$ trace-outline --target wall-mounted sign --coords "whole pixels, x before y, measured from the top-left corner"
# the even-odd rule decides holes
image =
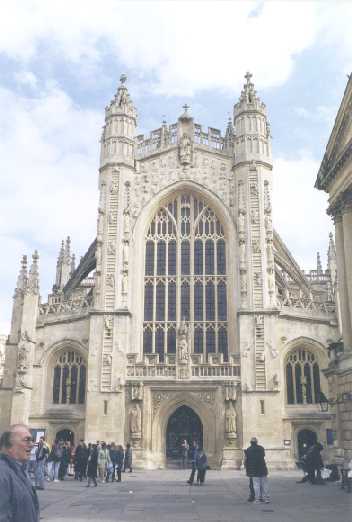
[[[285,440],[283,441],[284,445],[285,446],[291,446],[291,440]]]

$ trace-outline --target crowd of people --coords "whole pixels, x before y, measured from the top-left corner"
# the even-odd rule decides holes
[[[69,475],[80,481],[87,480],[87,487],[92,485],[97,486],[99,480],[102,484],[111,481],[121,482],[122,472],[128,470],[132,473],[132,448],[130,443],[126,443],[126,448],[113,442],[108,444],[103,441],[86,444],[82,439],[75,448],[69,441],[55,440],[51,448],[42,436],[37,445],[33,445],[28,465],[28,474],[35,488],[41,490],[45,489],[45,481],[51,481],[56,482],[65,480]]]
[[[9,522],[39,522],[39,505],[36,490],[44,488],[45,480],[54,481],[64,480],[70,474],[78,481],[87,480],[87,487],[97,486],[99,479],[102,484],[111,481],[121,482],[121,473],[128,470],[132,473],[132,448],[128,442],[125,448],[114,443],[107,444],[101,440],[88,445],[82,440],[75,448],[68,442],[58,440],[50,447],[42,437],[36,446],[33,442],[29,427],[18,423],[10,427],[8,431],[3,432],[0,438],[0,519]],[[244,465],[249,481],[249,496],[248,501],[256,503],[262,502],[269,503],[268,471],[265,459],[265,451],[256,438],[252,437],[250,445],[244,452]],[[299,463],[305,474],[300,483],[325,484],[324,480],[339,480],[338,471],[330,466],[331,473],[323,475],[330,468],[323,465],[321,454],[323,447],[317,442],[308,449]],[[187,483],[193,486],[196,476],[196,484],[202,486],[205,482],[206,472],[209,468],[207,456],[195,440],[190,448],[185,440],[181,446],[183,465],[189,461],[191,465],[191,473]],[[342,476],[341,487],[350,493],[352,488],[352,459],[346,458],[342,468]]]

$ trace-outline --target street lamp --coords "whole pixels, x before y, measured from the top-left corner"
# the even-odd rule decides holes
[[[352,392],[345,392],[341,394],[338,395],[336,399],[328,399],[323,392],[320,392],[319,397],[319,401],[320,407],[322,412],[327,412],[329,408],[329,406],[333,406],[346,403],[347,402],[352,401]]]

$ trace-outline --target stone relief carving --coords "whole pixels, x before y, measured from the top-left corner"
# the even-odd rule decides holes
[[[252,247],[253,253],[258,254],[262,253],[261,252],[261,248],[260,241],[259,239],[253,239],[252,242]]]
[[[115,255],[116,249],[113,241],[109,241],[107,247],[107,251],[108,255]]]
[[[259,213],[258,209],[254,208],[252,208],[250,212],[251,220],[251,224],[257,224],[259,221]]]
[[[237,400],[237,384],[233,382],[231,382],[225,384],[225,401],[233,401]]]
[[[107,274],[106,277],[106,286],[112,288],[114,288],[115,283],[115,279],[113,274]]]
[[[178,333],[177,346],[178,344],[178,361],[182,363],[186,363],[190,360],[189,339],[189,332],[188,327],[185,321],[182,321],[179,328]]]
[[[133,383],[131,386],[131,400],[134,401],[141,401],[143,400],[144,390],[144,386],[143,382],[139,382],[137,383]]]

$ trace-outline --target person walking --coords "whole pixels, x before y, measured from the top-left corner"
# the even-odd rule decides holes
[[[129,469],[130,474],[132,471],[132,465],[133,455],[132,448],[130,443],[127,443],[126,446],[124,457],[124,466],[123,471],[126,471],[126,469]]]
[[[67,474],[68,468],[70,461],[70,449],[69,442],[65,442],[61,441],[59,444],[62,450],[58,475],[59,480],[63,481],[65,478]]]
[[[82,481],[86,476],[86,472],[88,456],[88,450],[86,445],[82,439],[76,449],[74,457],[75,480]]]
[[[107,471],[108,467],[111,463],[111,461],[109,451],[105,443],[106,442],[102,442],[101,447],[98,451],[98,470],[99,478],[102,483],[106,482],[107,475]]]
[[[187,482],[189,485],[193,485],[195,473],[197,468],[196,467],[197,458],[198,454],[198,445],[196,441],[193,441],[192,447],[190,452],[191,466],[192,467],[190,476]]]
[[[61,461],[63,451],[62,450],[62,446],[57,439],[55,441],[49,454],[48,461],[48,475],[51,480],[58,483],[59,477],[59,472]]]
[[[197,482],[200,486],[204,485],[206,472],[208,468],[208,460],[206,455],[203,449],[199,449],[196,459],[197,477]]]
[[[90,487],[91,482],[93,482],[94,486],[97,487],[97,479],[98,457],[98,451],[97,446],[96,444],[92,444],[89,451],[88,461],[87,468],[87,472],[88,482],[87,487]]]
[[[248,502],[254,502],[255,498],[255,495],[253,481],[253,477],[250,476],[249,479],[249,493]],[[244,450],[244,459],[243,463],[246,470],[247,470],[247,450]]]
[[[246,470],[247,476],[253,479],[254,494],[255,496],[254,502],[257,503],[262,501],[266,503],[270,502],[268,487],[268,480],[267,478],[268,472],[265,460],[265,451],[263,447],[259,445],[256,437],[252,437],[250,441],[250,446],[246,450]]]
[[[8,522],[39,522],[39,504],[36,492],[31,483],[26,473],[26,467],[33,445],[33,440],[28,427],[24,425],[18,424],[10,427],[7,431],[3,432],[0,438],[0,520]]]
[[[186,439],[185,439],[182,441],[181,448],[182,466],[184,469],[187,465],[188,459],[189,445]]]
[[[49,449],[45,441],[44,437],[40,437],[40,438],[36,452],[35,476],[35,487],[40,490],[44,490],[45,478],[45,467],[46,461],[49,455]]]
[[[121,474],[124,464],[124,449],[122,445],[118,445],[117,448],[117,459],[116,468],[117,478],[117,482],[121,482]]]

